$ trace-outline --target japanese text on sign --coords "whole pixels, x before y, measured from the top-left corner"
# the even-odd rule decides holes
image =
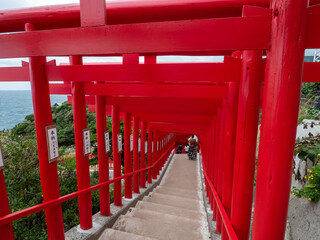
[[[109,153],[110,149],[110,144],[109,133],[107,130],[104,134],[105,142],[105,153]]]
[[[133,150],[133,136],[131,133],[130,138],[130,152],[134,151]]]
[[[138,152],[141,152],[141,138],[138,138]]]
[[[91,152],[91,146],[90,135],[90,131],[87,127],[87,129],[83,129],[83,142],[84,154],[85,156],[90,154]]]
[[[58,159],[59,155],[58,141],[57,134],[57,130],[55,125],[50,125],[52,126],[47,126],[46,129],[47,145],[48,149],[49,163],[53,162]]]
[[[118,145],[118,152],[121,152],[122,150],[122,135],[120,134],[117,135]]]
[[[146,140],[145,142],[145,153],[147,153],[148,149],[147,151],[148,146],[148,142]]]

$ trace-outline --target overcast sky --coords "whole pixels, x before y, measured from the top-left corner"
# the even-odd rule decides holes
[[[7,9],[12,9],[32,7],[41,6],[53,5],[58,4],[79,3],[79,0],[0,0],[0,10]],[[223,57],[199,57],[177,56],[163,56],[157,58],[157,62],[219,62],[223,60]],[[16,83],[0,82],[0,90],[30,90],[30,85],[28,82],[22,83]],[[25,58],[14,59],[0,59],[0,67],[17,66],[21,66],[21,60],[27,61],[29,60]],[[122,61],[121,57],[113,58],[97,58],[93,57],[89,58],[85,57],[83,62],[95,62],[99,61],[108,62],[117,62],[121,63]],[[64,57],[52,58],[52,57],[47,60],[56,59],[57,63],[68,62],[68,58]],[[314,50],[308,50],[307,53],[309,55],[313,55]],[[122,0],[107,0],[110,1],[124,1]],[[143,62],[143,58],[140,58],[140,62]]]

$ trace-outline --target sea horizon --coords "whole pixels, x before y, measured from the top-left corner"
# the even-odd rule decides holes
[[[33,113],[33,108],[32,101],[31,90],[0,90],[0,130],[7,130],[11,129],[16,125],[25,119],[26,116]],[[51,107],[56,103],[61,103],[68,100],[66,95],[50,95]]]

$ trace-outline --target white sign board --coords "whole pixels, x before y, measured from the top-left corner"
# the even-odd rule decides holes
[[[149,142],[145,141],[145,154],[146,154],[148,150],[147,151],[148,147],[148,143]]]
[[[47,145],[48,151],[49,163],[53,162],[59,158],[58,137],[57,139],[57,130],[55,125],[50,125],[52,126],[47,126],[46,129]]]
[[[105,144],[105,153],[109,153],[110,149],[110,142],[109,133],[107,130],[104,134]]]
[[[2,152],[1,143],[0,146],[0,169],[1,171],[4,167],[4,160]]]
[[[140,154],[141,150],[141,138],[138,138],[138,151]]]
[[[90,133],[90,129],[88,128],[84,129],[83,130],[83,142],[84,156],[86,156],[90,154],[91,152],[91,146]]]
[[[118,145],[118,152],[121,152],[122,150],[122,137],[121,133],[117,135]]]
[[[130,152],[134,151],[133,150],[133,134],[131,134],[130,137]]]

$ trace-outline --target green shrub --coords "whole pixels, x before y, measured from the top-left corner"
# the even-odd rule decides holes
[[[303,83],[301,90],[301,92],[308,98],[306,99],[311,99],[318,91],[319,93],[320,87],[320,83],[315,83],[310,82],[306,83]]]
[[[300,159],[305,161],[308,159],[314,162],[318,160],[317,159],[320,147],[320,136],[313,136],[304,138],[300,142],[296,143],[295,148],[294,155],[298,154],[298,155]]]
[[[43,202],[39,170],[39,162],[37,152],[37,147],[35,139],[16,135],[5,132],[0,132],[0,139],[2,144],[5,163],[5,167],[4,172],[10,207],[11,211],[14,212],[39,204]],[[13,225],[16,239],[47,239],[46,224],[44,210],[31,215],[13,222]],[[77,186],[76,163],[75,156],[64,162],[58,162],[58,171],[60,190],[61,196],[77,191]],[[79,224],[78,207],[78,198],[76,198],[63,203],[62,204],[65,231]],[[97,190],[92,192],[92,214],[99,212],[99,191]],[[98,171],[91,173],[91,185],[99,184]],[[111,202],[113,202],[113,187],[111,184],[110,191]]]
[[[292,194],[297,196],[298,197],[304,197],[308,199],[309,201],[318,202],[320,198],[320,160],[317,165],[311,168],[313,169],[311,170],[308,169],[308,173],[305,177],[308,181],[307,185],[304,188],[300,189],[294,187],[291,191]]]

